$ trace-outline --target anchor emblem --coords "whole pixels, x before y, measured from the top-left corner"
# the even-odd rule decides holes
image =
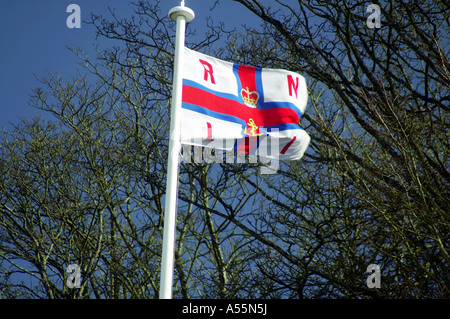
[[[248,126],[244,129],[244,133],[249,135],[250,136],[260,136],[264,134],[259,132],[259,127],[257,126],[252,118],[249,118],[249,122],[247,124]],[[252,128],[248,129],[249,125]]]

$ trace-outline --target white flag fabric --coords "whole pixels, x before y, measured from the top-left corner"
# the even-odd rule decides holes
[[[209,147],[225,150],[232,150],[243,153],[257,155],[271,159],[284,160],[296,160],[301,158],[309,145],[310,137],[298,124],[300,118],[305,111],[307,100],[307,90],[304,78],[299,74],[285,70],[254,67],[236,64],[214,58],[184,47],[183,84],[181,121],[181,144]]]

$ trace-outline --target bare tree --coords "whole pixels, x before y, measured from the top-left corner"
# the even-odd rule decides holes
[[[322,257],[303,265],[302,274],[311,270],[313,286],[328,285],[325,296],[342,295],[377,295],[387,297],[448,297],[448,227],[449,223],[448,114],[449,63],[448,58],[448,6],[438,1],[428,1],[419,5],[400,2],[381,3],[381,29],[372,29],[366,26],[366,4],[353,2],[301,1],[297,3],[278,1],[270,8],[256,1],[236,0],[264,22],[262,29],[250,29],[245,37],[230,44],[229,57],[238,56],[247,63],[285,68],[301,72],[309,78],[310,107],[302,123],[312,135],[312,146],[307,155],[314,174],[314,180],[306,180],[305,168],[292,163],[286,173],[299,179],[298,188],[305,188],[303,197],[297,198],[278,187],[274,199],[280,198],[278,207],[285,207],[279,222],[285,226],[286,214],[296,216],[300,221],[293,225],[294,229],[305,229],[304,235],[316,228],[315,248]],[[361,275],[370,263],[379,263],[383,270],[384,289],[369,292],[361,281]],[[321,221],[313,226],[303,227],[301,219],[312,215]],[[295,213],[296,202],[315,212],[310,215]],[[292,275],[290,290],[306,282],[304,274],[300,282]],[[294,181],[285,184],[295,188]],[[278,279],[283,272],[271,276]],[[282,232],[279,237],[283,237],[289,232]]]

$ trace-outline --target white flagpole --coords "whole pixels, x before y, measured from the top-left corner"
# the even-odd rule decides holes
[[[181,0],[180,6],[175,7],[170,10],[168,15],[174,21],[176,21],[176,35],[172,97],[169,148],[167,177],[166,188],[165,209],[163,239],[163,245],[161,267],[160,290],[159,295],[160,299],[171,299],[172,295],[174,260],[174,251],[176,227],[177,194],[178,186],[179,164],[179,154],[181,149],[180,134],[180,112],[182,100],[182,79],[183,57],[183,51],[185,40],[185,30],[186,22],[192,21],[195,16],[194,12],[190,9],[184,6],[184,0]]]

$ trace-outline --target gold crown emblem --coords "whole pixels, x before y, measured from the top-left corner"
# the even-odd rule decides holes
[[[259,94],[255,91],[250,92],[247,86],[246,89],[242,89],[241,92],[241,93],[243,100],[244,105],[245,105],[251,108],[257,108],[257,103],[259,98]]]

